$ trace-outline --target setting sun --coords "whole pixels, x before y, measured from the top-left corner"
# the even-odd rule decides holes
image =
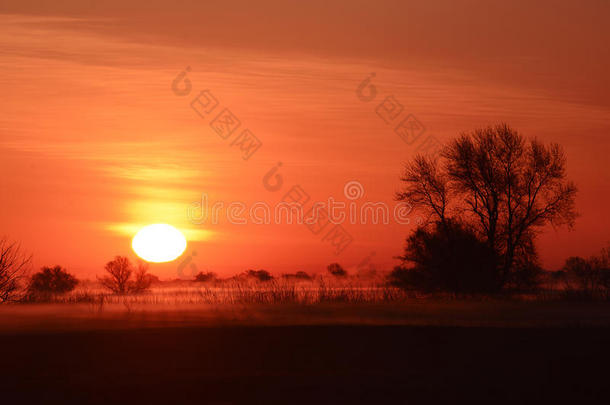
[[[183,234],[173,226],[165,224],[152,224],[140,229],[134,237],[132,241],[132,247],[136,254],[143,259],[149,262],[166,262],[174,260],[182,254],[186,248],[187,243]]]

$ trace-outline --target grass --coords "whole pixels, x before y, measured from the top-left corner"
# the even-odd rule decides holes
[[[228,280],[212,283],[201,283],[186,281],[166,282],[154,285],[150,290],[142,294],[121,296],[112,294],[94,282],[83,283],[70,293],[52,297],[51,302],[58,303],[96,303],[115,304],[120,303],[161,305],[206,304],[218,305],[231,304],[299,304],[338,303],[368,303],[399,302],[415,295],[387,285],[381,282],[361,281],[352,279],[336,280],[318,278],[311,281],[299,281],[279,279],[263,282],[252,280]]]
[[[546,289],[534,295],[458,297],[443,295],[425,295],[408,292],[389,286],[380,280],[366,280],[354,278],[317,278],[309,281],[301,281],[281,279],[265,282],[248,279],[234,279],[208,283],[185,281],[164,282],[157,284],[146,293],[135,295],[113,295],[94,282],[82,282],[73,292],[54,297],[50,302],[0,306],[0,330],[29,329],[42,330],[153,327],[210,325],[335,325],[340,324],[487,327],[503,327],[610,326],[610,302],[570,301],[558,299],[555,290]]]

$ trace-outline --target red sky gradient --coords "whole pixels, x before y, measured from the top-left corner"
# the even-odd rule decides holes
[[[94,6],[80,0],[0,2],[0,198],[0,233],[18,241],[35,256],[35,265],[61,264],[82,277],[92,278],[117,254],[133,255],[129,241],[139,226],[159,222],[170,223],[185,232],[196,268],[227,275],[251,268],[264,268],[276,273],[300,270],[316,272],[335,260],[351,270],[368,257],[379,270],[393,267],[412,225],[344,225],[355,241],[339,255],[302,225],[274,225],[190,224],[186,209],[204,193],[213,201],[275,204],[290,186],[298,183],[315,200],[342,199],[345,182],[358,181],[364,186],[366,201],[392,203],[403,163],[414,155],[415,146],[405,144],[375,112],[375,106],[391,94],[439,140],[447,140],[463,131],[505,121],[525,135],[562,144],[567,152],[569,177],[579,186],[577,205],[581,214],[574,231],[550,229],[539,238],[541,259],[546,268],[557,269],[569,255],[592,255],[610,240],[608,155],[610,151],[609,2],[603,1],[490,2],[486,1],[332,1],[214,1],[210,2],[112,1]],[[195,95],[206,88],[264,143],[248,162],[241,159],[239,151],[214,133],[188,105]],[[274,193],[263,188],[262,177],[281,160],[284,190]],[[193,94],[181,98],[171,91],[172,80],[189,65]],[[356,88],[372,71],[378,96],[367,104],[356,97]],[[177,265],[184,259],[151,267],[162,278],[178,277]]]

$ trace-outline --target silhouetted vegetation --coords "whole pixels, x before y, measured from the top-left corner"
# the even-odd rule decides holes
[[[245,273],[246,277],[255,279],[262,282],[265,282],[273,280],[275,278],[266,270],[247,270]]]
[[[199,273],[195,275],[194,281],[197,282],[213,282],[217,280],[217,274],[213,272],[199,272]]]
[[[332,275],[336,277],[346,277],[347,275],[347,271],[338,263],[332,263],[327,266],[327,271]]]
[[[28,296],[29,300],[42,301],[50,300],[55,295],[64,294],[73,290],[78,283],[77,278],[71,274],[67,272],[67,270],[58,265],[51,267],[44,267],[32,276],[28,288]]]
[[[478,239],[474,232],[459,223],[448,220],[444,222],[437,222],[432,230],[421,226],[408,238],[404,256],[400,258],[413,265],[408,269],[400,267],[394,269],[390,275],[390,281],[392,285],[406,289],[411,289],[427,292],[447,291],[454,293],[470,293],[493,292],[498,288],[500,273],[497,265],[498,259],[496,252],[485,243]]]
[[[562,278],[565,284],[565,292],[566,298],[589,300],[599,298],[610,299],[610,247],[601,250],[599,255],[593,256],[587,259],[579,257],[571,257],[567,259],[562,270]]]
[[[0,303],[15,301],[21,298],[22,283],[25,278],[31,262],[31,256],[24,253],[16,242],[12,242],[6,239],[0,239]]]
[[[535,233],[547,224],[572,226],[576,215],[574,204],[576,186],[566,179],[566,157],[558,144],[545,145],[535,139],[527,139],[504,124],[461,135],[446,146],[438,159],[419,155],[406,166],[402,180],[406,185],[405,189],[396,195],[398,200],[407,201],[425,213],[434,230],[416,229],[414,236],[407,239],[405,266],[416,272],[410,278],[427,285],[428,289],[454,291],[498,291],[503,288],[519,286],[531,286],[536,283],[537,257],[534,243]],[[476,250],[484,244],[490,249],[473,269],[467,266],[467,258],[454,249],[462,244]],[[464,274],[454,276],[451,269],[440,270],[438,266],[452,266],[452,256],[440,253],[446,250],[453,251],[459,267]],[[418,243],[430,249],[438,250],[441,258],[423,260],[422,256],[412,254],[423,249]],[[494,251],[495,259],[489,261],[489,251]],[[455,278],[465,278],[464,282],[456,282]],[[445,248],[435,245],[447,243]],[[474,283],[469,288],[465,283]]]
[[[303,271],[297,271],[297,272],[293,274],[287,273],[289,274],[284,274],[283,273],[282,278],[287,279],[306,280],[311,280],[312,278],[309,274]]]
[[[117,256],[114,259],[106,264],[105,269],[108,274],[104,277],[98,278],[98,281],[106,288],[117,294],[121,295],[133,293],[140,293],[148,290],[153,281],[150,274],[147,273],[148,269],[148,265],[144,263],[140,262],[135,269],[127,257]]]

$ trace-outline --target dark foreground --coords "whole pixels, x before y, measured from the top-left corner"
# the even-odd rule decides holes
[[[82,332],[10,334],[0,335],[0,391],[3,403],[128,404],[336,403],[469,403],[484,401],[492,404],[573,400],[577,403],[605,402],[609,395],[610,329],[580,328],[515,329],[393,326],[351,326],[173,328]]]

